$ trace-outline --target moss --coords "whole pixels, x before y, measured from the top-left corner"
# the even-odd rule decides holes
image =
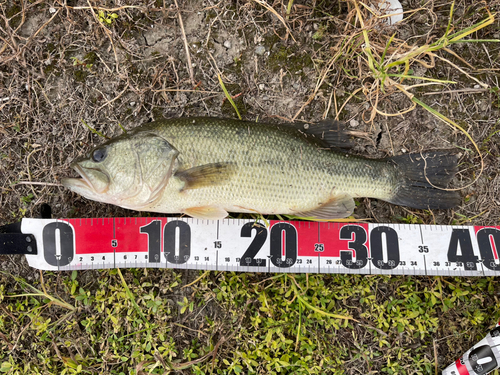
[[[46,47],[46,50],[50,53],[54,51],[55,51],[56,47],[57,46],[53,43],[48,43]]]
[[[22,10],[21,6],[15,4],[8,8],[7,9],[5,14],[7,18],[11,18],[12,17],[18,13],[22,11]]]
[[[280,69],[285,67],[293,74],[295,74],[303,71],[305,67],[311,68],[313,67],[313,63],[308,53],[298,52],[296,47],[289,47],[282,45],[270,54],[268,61],[268,67],[273,73],[277,73]]]
[[[17,4],[15,4],[8,8],[7,9],[5,14],[7,18],[12,18],[10,21],[10,25],[13,29],[14,28],[18,27],[20,23],[22,18],[21,15],[22,7]]]
[[[43,70],[45,75],[47,76],[53,73],[55,74],[57,71],[54,63],[49,65],[45,66]]]
[[[264,46],[266,46],[268,50],[272,50],[272,49],[275,45],[281,41],[278,35],[277,35],[273,33],[271,34],[266,34],[264,37],[264,43],[263,41]]]
[[[348,13],[348,7],[347,2],[335,2],[324,0],[317,3],[313,9],[313,13],[311,17],[314,18],[325,17],[323,16],[335,17]]]
[[[214,9],[210,9],[206,14],[205,20],[208,22],[213,20],[213,19],[217,18],[218,14],[217,13]]]
[[[73,72],[74,77],[75,81],[80,82],[85,82],[86,79],[89,74],[87,71],[82,70],[78,69]]]
[[[165,117],[161,108],[155,107],[151,109],[152,117],[154,121],[161,119]]]
[[[84,60],[83,61],[87,64],[91,64],[93,65],[97,59],[97,54],[95,53],[97,52],[91,51],[84,56]]]

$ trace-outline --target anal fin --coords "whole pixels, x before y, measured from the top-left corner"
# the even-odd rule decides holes
[[[344,218],[352,214],[355,207],[355,203],[353,199],[350,195],[343,193],[332,196],[330,200],[322,205],[312,210],[304,212],[299,212],[294,215],[306,218],[312,218],[318,220],[328,220],[333,219]]]
[[[214,206],[204,206],[200,207],[193,207],[183,210],[183,213],[198,219],[209,220],[217,220],[224,219],[228,214],[228,212],[222,208]]]

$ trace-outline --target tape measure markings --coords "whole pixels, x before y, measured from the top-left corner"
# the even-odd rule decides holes
[[[257,272],[291,272],[376,274],[474,276],[498,275],[500,271],[498,252],[500,245],[500,227],[444,226],[399,224],[333,223],[271,221],[269,226],[253,220],[233,219],[210,221],[187,218],[100,218],[96,219],[23,219],[21,229],[23,233],[33,233],[40,249],[36,255],[27,255],[28,262],[36,268],[57,270],[90,269],[121,267],[150,267]]]

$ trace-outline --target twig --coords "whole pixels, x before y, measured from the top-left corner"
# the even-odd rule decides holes
[[[17,346],[18,343],[25,330],[29,328],[30,324],[29,322],[27,325],[26,324],[24,328],[23,328],[15,341],[15,342],[12,349],[10,350],[13,351],[14,351]]]
[[[363,87],[359,87],[352,93],[350,95],[344,102],[339,110],[337,111],[336,116],[336,120],[339,120],[339,115],[352,97],[354,97],[357,93],[363,89]]]
[[[128,89],[128,87],[129,89],[128,84],[116,97],[111,100],[108,101],[104,104],[100,106],[97,110],[98,111],[105,107],[106,106],[112,103],[121,97]]]
[[[173,89],[167,88],[165,89],[152,90],[150,91],[154,93],[163,92],[190,92],[208,94],[219,94],[219,92],[213,91],[200,90],[182,89]]]
[[[385,127],[386,125],[387,132],[389,139],[392,151],[392,155],[395,155],[394,146],[392,140],[392,139],[389,128],[387,122],[385,122]]]
[[[174,0],[177,9],[180,28],[181,28],[183,42],[184,44],[186,55],[188,65],[188,69],[190,77],[191,82],[193,86],[193,88],[196,84],[194,78],[194,73],[191,60],[188,43],[187,44],[187,40],[180,9],[177,0]]]
[[[438,363],[437,350],[436,341],[434,338],[433,342],[434,356],[435,374],[436,375],[438,375]]]
[[[62,187],[63,186],[62,184],[52,183],[41,182],[25,181],[20,181],[15,184],[11,186],[24,185],[32,185],[51,186],[58,186]]]
[[[487,89],[481,89],[469,88],[465,88],[467,89],[462,89],[450,90],[433,92],[429,92],[420,94],[424,96],[433,95],[451,94],[456,93],[469,93],[471,94],[485,92],[489,90]]]
[[[113,12],[125,9],[130,9],[128,8],[134,9],[138,9],[142,11],[147,11],[156,10],[154,9],[148,8],[129,5],[119,6],[121,7],[111,8],[107,8],[96,6],[95,5],[94,9],[102,10],[106,12]],[[73,6],[67,6],[65,7],[70,8],[76,10],[85,10],[92,9],[91,7],[81,6],[71,7]],[[158,9],[159,12],[162,9]]]
[[[323,116],[323,119],[327,118],[329,112],[331,107],[333,95],[334,95],[334,91],[332,91],[330,95],[328,104]]]
[[[202,275],[195,280],[189,284],[185,285],[182,287],[180,288],[183,289],[189,287],[195,284],[202,279],[211,272],[209,271],[205,271]]]

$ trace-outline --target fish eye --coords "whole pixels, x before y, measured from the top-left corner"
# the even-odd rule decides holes
[[[97,163],[104,161],[107,155],[107,151],[105,147],[100,147],[102,148],[95,149],[92,154],[92,160]]]

